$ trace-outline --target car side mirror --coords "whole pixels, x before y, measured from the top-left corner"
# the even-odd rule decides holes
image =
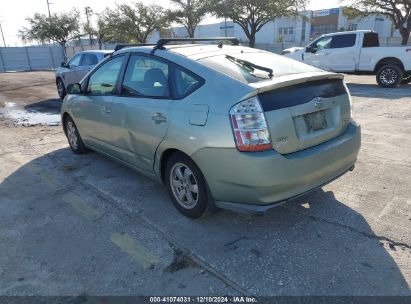
[[[74,95],[78,95],[82,93],[81,85],[78,83],[74,83],[76,84],[69,84],[67,88],[68,95],[69,94]]]
[[[307,52],[312,53],[316,53],[318,49],[317,48],[312,46],[308,46],[307,48],[306,46],[306,52],[309,53]]]
[[[69,66],[64,62],[62,62],[61,65],[62,68],[65,68]]]

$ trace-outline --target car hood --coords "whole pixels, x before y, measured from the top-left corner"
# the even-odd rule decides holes
[[[302,47],[292,47],[290,48],[284,49],[283,52],[287,52],[292,53],[298,51],[304,50],[304,48]]]

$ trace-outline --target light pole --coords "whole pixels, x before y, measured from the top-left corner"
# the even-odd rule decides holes
[[[85,8],[85,13],[87,21],[87,29],[89,36],[89,41],[90,47],[93,43],[92,38],[92,32],[90,24],[90,17],[93,13],[92,8],[88,6],[86,7]]]
[[[1,22],[0,20],[0,31],[2,36],[3,44],[4,42],[4,47],[6,47],[6,44],[4,35]]]
[[[47,1],[48,15],[50,17],[51,17],[50,6],[50,5],[54,3],[50,3],[49,0],[45,0]]]
[[[224,11],[225,9],[224,18],[224,27],[225,37],[227,37],[227,3],[228,2],[224,1]]]

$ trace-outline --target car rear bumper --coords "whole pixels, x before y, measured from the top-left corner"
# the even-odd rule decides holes
[[[354,167],[361,144],[361,137],[360,126],[355,123],[351,123],[344,134],[317,146],[297,152],[284,155],[280,154],[273,150],[269,151],[246,153],[229,148],[203,148],[192,155],[193,159],[201,169],[207,181],[208,185],[217,205],[223,208],[250,211],[262,212],[283,202],[326,184],[350,170]]]

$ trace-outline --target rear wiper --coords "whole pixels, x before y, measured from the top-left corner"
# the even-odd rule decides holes
[[[235,63],[240,64],[245,67],[247,68],[251,68],[251,72],[254,72],[254,69],[256,69],[267,72],[270,74],[268,75],[271,79],[274,75],[273,74],[273,70],[269,68],[257,65],[251,62],[241,59],[239,59],[229,55],[226,55],[226,58],[231,61]]]

